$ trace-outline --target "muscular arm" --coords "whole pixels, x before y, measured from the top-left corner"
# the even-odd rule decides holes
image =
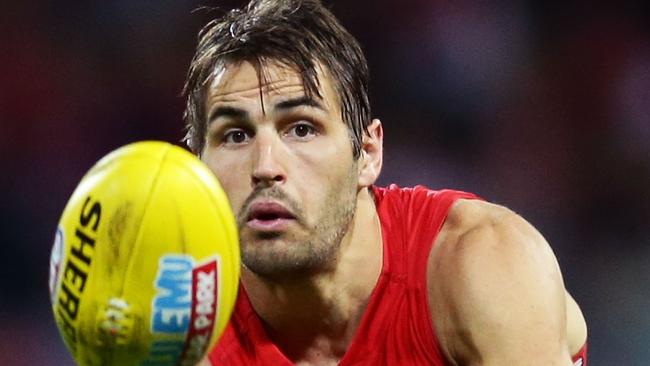
[[[478,201],[460,201],[453,209],[429,257],[429,293],[432,316],[443,353],[454,365],[524,365],[567,366],[572,365],[567,334],[567,307],[563,280],[554,254],[542,236],[522,218],[505,208]]]
[[[199,363],[194,366],[212,366],[208,358],[208,356],[205,356]]]

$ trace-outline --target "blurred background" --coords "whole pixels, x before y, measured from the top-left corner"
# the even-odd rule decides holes
[[[449,187],[475,192],[488,200],[509,206],[530,220],[552,244],[563,271],[566,285],[583,308],[590,331],[590,365],[649,365],[650,355],[650,96],[650,4],[616,1],[476,1],[386,0],[342,1],[325,1],[363,45],[371,67],[373,114],[383,119],[386,145],[385,167],[380,183],[423,184],[433,188]],[[0,7],[0,163],[3,173],[0,182],[0,227],[2,234],[0,280],[0,365],[72,365],[51,317],[47,286],[50,250],[60,213],[82,175],[97,159],[117,147],[136,140],[158,139],[179,143],[183,135],[181,90],[199,30],[215,13],[193,10],[202,5],[229,7],[242,2],[177,0],[47,1],[4,2]]]

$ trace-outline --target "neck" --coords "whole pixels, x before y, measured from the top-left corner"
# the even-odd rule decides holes
[[[271,279],[258,276],[244,268],[242,272],[242,282],[249,296],[252,306],[263,321],[269,336],[284,353],[293,361],[317,361],[322,364],[324,360],[339,360],[347,349],[361,320],[364,309],[380,274],[382,263],[382,249],[381,227],[372,196],[367,189],[362,189],[357,196],[357,208],[348,232],[343,237],[336,263],[329,271],[293,278]]]

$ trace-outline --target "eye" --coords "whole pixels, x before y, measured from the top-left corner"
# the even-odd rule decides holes
[[[226,144],[241,144],[245,143],[249,141],[251,137],[247,131],[240,129],[232,129],[228,131],[223,135],[223,142]]]
[[[290,137],[294,137],[302,140],[309,139],[317,134],[316,128],[310,124],[305,122],[300,122],[293,125],[287,130],[286,135]]]

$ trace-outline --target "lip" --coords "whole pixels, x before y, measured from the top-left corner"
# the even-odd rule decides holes
[[[249,213],[248,213],[246,225],[250,228],[257,231],[284,231],[291,223],[296,221],[296,217],[292,212],[279,202],[273,201],[259,201],[250,205]]]

